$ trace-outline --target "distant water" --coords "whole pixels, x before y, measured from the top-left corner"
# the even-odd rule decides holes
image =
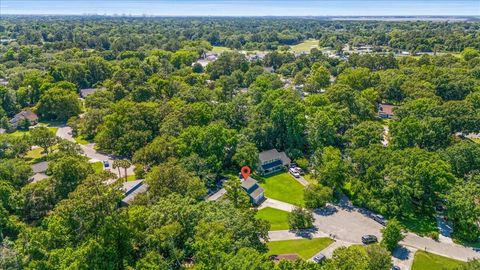
[[[48,15],[52,14],[61,15],[69,14],[74,15],[94,14],[103,15],[147,15],[170,16],[372,16],[445,15],[480,16],[480,0],[371,0],[367,1],[359,0],[299,0],[295,1],[279,0],[275,1],[271,0],[59,0],[0,0],[0,15],[11,14],[39,14]]]

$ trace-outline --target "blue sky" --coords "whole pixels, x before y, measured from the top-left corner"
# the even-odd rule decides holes
[[[461,15],[480,16],[480,0],[371,0],[367,1],[361,0],[299,0],[295,1],[279,0],[275,1],[271,0],[136,0],[71,0],[67,1],[55,0],[0,0],[0,14],[72,14],[77,15],[88,14],[111,15],[150,15],[173,16],[341,16],[368,16],[411,15]]]

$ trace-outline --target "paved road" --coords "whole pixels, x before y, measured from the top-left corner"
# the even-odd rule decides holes
[[[99,152],[94,149],[94,144],[80,145],[80,147],[84,153],[84,155],[88,157],[92,161],[96,162],[97,161],[101,161],[108,160],[110,165],[110,171],[114,172],[115,174],[124,177],[124,169],[120,169],[120,175],[119,174],[117,169],[113,169],[112,166],[115,157],[105,154]],[[75,141],[72,136],[72,129],[67,126],[59,126],[56,135],[61,138],[74,142]],[[135,166],[131,166],[131,167],[127,169],[127,175],[132,175],[134,174],[133,170]]]
[[[314,223],[318,231],[310,234],[309,237],[323,237],[332,235],[337,240],[348,243],[357,244],[361,244],[361,236],[367,234],[372,234],[377,236],[380,242],[382,237],[381,230],[383,226],[362,213],[356,207],[340,206],[336,205],[332,207],[337,211],[333,213],[316,210],[314,213],[315,222]],[[407,233],[405,238],[400,244],[410,249],[418,249],[433,253],[444,256],[464,261],[474,258],[480,258],[480,254],[467,247],[451,243],[438,242],[430,238],[425,237],[421,237],[413,233]],[[270,231],[269,235],[272,241],[279,240],[298,239],[303,236],[287,231]],[[274,200],[268,198],[264,203],[268,207],[276,208],[282,210],[287,211],[295,206],[287,203]]]

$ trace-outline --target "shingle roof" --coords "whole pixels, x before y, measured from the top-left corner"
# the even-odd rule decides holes
[[[125,196],[122,200],[122,204],[127,205],[139,194],[144,192],[148,190],[148,185],[143,183],[144,181],[142,178],[141,180],[129,181],[123,183],[121,188],[124,192]]]
[[[259,160],[262,162],[272,160],[279,158],[279,152],[275,149],[271,149],[259,153]]]
[[[21,120],[22,119],[26,119],[32,122],[32,121],[36,121],[38,120],[38,116],[30,110],[24,110],[20,112],[13,117],[10,122],[17,122]]]
[[[250,177],[249,176],[246,180],[242,180],[241,182],[241,185],[244,189],[248,190],[253,187],[253,186],[257,184],[257,181],[254,179]]]

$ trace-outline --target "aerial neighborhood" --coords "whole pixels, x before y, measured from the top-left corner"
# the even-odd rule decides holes
[[[110,1],[76,1],[79,15],[49,14],[69,7],[71,2],[31,1],[27,4],[5,0],[0,21],[0,269],[204,270],[213,269],[250,270],[463,270],[480,269],[480,23],[477,16],[397,16],[361,17],[261,16],[206,16],[212,12],[234,12],[246,2],[250,3],[246,13],[269,12],[319,11],[319,1],[146,1],[114,3]],[[320,1],[325,5],[362,10],[387,10],[398,4],[406,8],[403,1],[350,1],[349,5],[335,1]],[[143,5],[145,11],[162,10],[162,16],[103,15],[98,3],[126,14]],[[205,12],[205,16],[173,16],[188,4],[190,12]],[[447,1],[416,1],[414,6],[418,8],[437,2],[448,8]],[[33,6],[44,16],[16,14]],[[457,1],[455,8],[461,7],[471,1]]]

